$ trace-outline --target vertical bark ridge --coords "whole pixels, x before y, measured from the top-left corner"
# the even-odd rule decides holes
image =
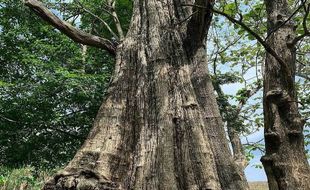
[[[205,48],[201,48],[197,53],[195,63],[192,65],[193,69],[191,76],[192,81],[199,105],[204,109],[204,120],[206,127],[205,135],[206,133],[209,138],[214,155],[216,163],[218,174],[222,188],[223,189],[247,189],[249,188],[245,178],[244,172],[237,166],[232,157],[230,150],[228,146],[228,141],[225,135],[224,126],[219,110],[215,97],[211,79],[208,73],[206,61],[204,54],[205,54]]]

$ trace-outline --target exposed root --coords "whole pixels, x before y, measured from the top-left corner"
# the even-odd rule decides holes
[[[112,182],[101,176],[96,172],[89,170],[82,170],[82,171],[75,173],[70,173],[64,172],[56,175],[51,179],[47,182],[43,188],[43,190],[113,190],[118,189],[116,184]]]

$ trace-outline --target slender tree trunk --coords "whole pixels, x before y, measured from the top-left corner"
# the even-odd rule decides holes
[[[232,123],[228,122],[227,123],[227,131],[232,148],[233,154],[234,159],[236,164],[240,167],[240,171],[242,171],[244,175],[244,171],[248,164],[248,162],[246,158],[244,149],[240,138],[239,133],[235,128],[235,127]]]
[[[240,137],[239,133],[237,129],[242,127],[241,125],[240,127],[239,115],[242,108],[241,104],[240,103],[240,107],[234,108],[231,106],[227,98],[224,94],[219,83],[216,81],[214,81],[213,84],[216,91],[219,97],[220,110],[223,118],[226,123],[227,132],[232,149],[233,155],[234,160],[237,165],[238,166],[242,176],[243,174],[244,176],[244,171],[248,163],[246,158],[245,153]],[[244,102],[242,105],[247,101],[244,100]],[[247,99],[249,98],[248,96]]]
[[[116,66],[113,80],[107,95],[99,111],[93,128],[84,144],[66,168],[47,183],[44,190],[65,189],[79,190],[100,189],[139,189],[148,190],[163,189],[167,190],[198,189],[212,189],[239,190],[248,189],[245,179],[234,162],[230,153],[222,121],[215,98],[211,80],[207,71],[206,55],[204,44],[205,38],[212,16],[208,9],[193,7],[185,7],[180,4],[193,4],[193,0],[135,0],[130,28],[128,33],[116,50]],[[208,1],[197,0],[205,7],[212,6]]]
[[[291,14],[288,7],[287,0],[282,0],[274,1],[264,0],[267,8],[269,38],[268,43],[286,63],[291,73],[287,73],[270,54],[267,54],[264,78],[264,106],[265,128],[266,155],[261,159],[268,177],[269,188],[272,190],[306,190],[310,189],[310,170],[305,153],[304,148],[303,127],[304,121],[298,112],[296,93],[294,82],[295,68],[295,46],[288,44],[295,38],[294,23],[288,22],[274,33],[272,33],[276,27],[285,21]]]

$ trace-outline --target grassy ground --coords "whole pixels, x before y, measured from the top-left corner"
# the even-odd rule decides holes
[[[250,190],[268,190],[268,187],[267,182],[251,182],[249,183],[250,187]]]
[[[41,190],[44,180],[45,182],[49,175],[50,176],[53,171],[36,171],[35,168],[31,167],[25,167],[18,169],[11,169],[4,167],[0,167],[0,190]]]

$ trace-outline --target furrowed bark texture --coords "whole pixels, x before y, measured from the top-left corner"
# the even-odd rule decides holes
[[[248,189],[247,183],[235,164],[230,153],[222,122],[213,89],[211,80],[207,72],[204,42],[207,30],[212,16],[209,10],[194,7],[182,7],[181,3],[194,4],[192,0],[135,0],[132,19],[128,33],[117,49],[115,74],[107,96],[99,111],[93,128],[87,140],[66,168],[47,183],[43,189],[48,190],[61,190],[68,189],[72,190],[107,189],[180,190],[195,189],[216,190],[220,189],[231,190],[239,190]],[[207,1],[200,1],[204,7],[211,6]],[[199,31],[192,29],[194,23],[199,24]],[[197,13],[203,18],[189,17]],[[190,43],[192,38],[197,44]]]
[[[304,121],[298,112],[296,93],[294,85],[295,61],[295,48],[288,45],[295,37],[294,24],[289,22],[282,27],[270,36],[268,43],[284,61],[290,69],[291,76],[283,70],[275,59],[271,55],[267,54],[264,78],[264,107],[266,155],[261,159],[268,177],[269,189],[274,190],[305,190],[310,189],[310,171],[304,149],[303,127]],[[268,20],[268,29],[269,33],[290,16],[287,0],[273,1],[266,0],[265,3],[267,8]]]

